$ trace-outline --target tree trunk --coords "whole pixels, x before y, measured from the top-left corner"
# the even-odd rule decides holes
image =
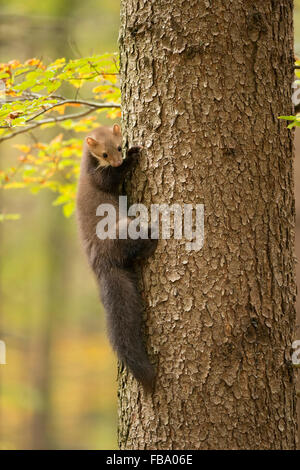
[[[160,240],[156,255],[141,267],[141,286],[146,304],[145,329],[149,354],[157,369],[157,380],[154,395],[147,397],[127,371],[120,371],[119,406],[119,439],[121,449],[295,449],[296,429],[294,376],[290,361],[291,346],[295,315],[293,157],[292,133],[278,116],[292,113],[291,90],[293,75],[293,2],[289,0],[241,1],[180,0],[149,2],[134,0],[123,0],[120,37],[123,109],[123,131],[130,144],[142,144],[144,148],[140,163],[131,178],[131,198],[148,206],[153,203],[205,204],[205,238],[203,250],[186,252],[184,240]]]

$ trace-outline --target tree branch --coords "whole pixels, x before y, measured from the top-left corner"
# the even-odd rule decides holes
[[[41,111],[34,116],[25,121],[29,122],[35,119],[39,116],[57,107],[62,106],[68,104],[78,104],[82,105],[87,106],[94,109],[113,108],[120,108],[120,105],[116,103],[99,103],[86,101],[84,100],[67,99],[62,101],[61,101],[52,105],[46,109]]]
[[[63,99],[63,100],[48,107],[44,109],[38,113],[33,116],[29,118],[25,121],[26,123],[30,122],[34,120],[38,117],[55,108],[61,106],[68,104],[78,104],[89,107],[95,109],[117,108],[120,108],[120,105],[116,103],[100,103],[92,102],[84,100],[72,99]],[[0,128],[3,128],[10,129],[10,126],[0,126]]]
[[[90,109],[88,109],[80,113],[61,116],[40,120],[35,122],[28,126],[19,129],[7,135],[0,138],[0,143],[6,140],[8,140],[20,134],[28,132],[34,129],[43,125],[43,124],[56,123],[65,121],[69,119],[78,119],[92,113],[95,109],[112,108],[120,108],[120,105],[113,103],[102,104],[98,103],[91,103]],[[64,100],[70,102],[79,102],[74,100]],[[26,123],[37,117],[37,114],[34,118],[30,118]],[[59,104],[55,105],[59,107]]]

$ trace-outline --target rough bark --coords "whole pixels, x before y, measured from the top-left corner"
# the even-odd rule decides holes
[[[122,0],[120,37],[123,105],[123,131],[130,144],[142,144],[145,148],[139,165],[131,177],[131,194],[133,202],[154,203],[205,203],[205,244],[200,252],[187,252],[182,240],[161,240],[155,256],[141,267],[141,285],[147,306],[145,316],[148,351],[157,369],[157,381],[154,395],[147,398],[127,371],[120,370],[119,405],[119,440],[121,449],[295,449],[296,429],[294,375],[289,362],[295,315],[293,153],[292,133],[277,116],[292,113],[291,88],[293,77],[293,2],[289,0],[242,1],[178,0],[168,1]]]
[[[295,247],[296,259],[299,260],[300,258],[300,186],[296,186],[295,196],[296,198],[296,243]],[[295,138],[295,181],[300,181],[300,129],[296,129]],[[298,370],[296,387],[298,394],[297,406],[298,422],[298,448],[299,450],[300,432],[300,394],[299,396],[300,388],[300,379],[299,368]],[[297,313],[295,333],[295,340],[300,340],[300,299],[298,294],[296,308]],[[300,266],[299,261],[296,266],[297,292],[299,292],[300,288]]]

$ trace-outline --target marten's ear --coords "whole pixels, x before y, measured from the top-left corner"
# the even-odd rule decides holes
[[[121,135],[121,130],[119,125],[118,124],[114,124],[113,129],[113,133],[116,137],[117,136]]]
[[[89,136],[87,137],[86,138],[86,142],[89,146],[94,147],[97,145],[97,141],[93,138]]]

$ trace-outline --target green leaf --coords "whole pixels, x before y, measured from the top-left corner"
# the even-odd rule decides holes
[[[5,222],[3,221],[9,220],[13,221],[18,220],[20,219],[20,215],[18,214],[6,214],[0,213],[0,222]]]
[[[75,205],[74,201],[73,201],[66,204],[63,207],[63,213],[66,218],[69,218],[73,213],[75,209]]]
[[[295,120],[295,116],[279,116],[278,118],[280,119],[287,120]]]

